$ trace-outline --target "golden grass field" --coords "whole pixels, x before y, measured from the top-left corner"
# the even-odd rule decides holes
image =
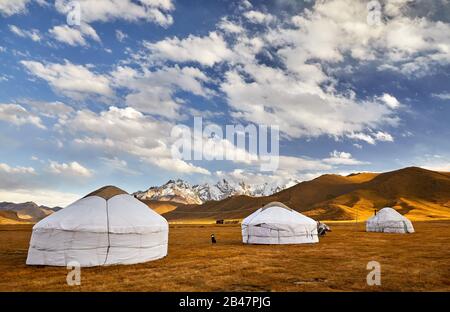
[[[242,245],[239,225],[170,225],[169,255],[163,259],[138,265],[83,268],[81,274],[81,286],[68,287],[66,283],[67,268],[29,266],[25,265],[31,225],[0,225],[0,291],[450,291],[450,221],[414,222],[417,233],[407,235],[364,232],[364,223],[333,223],[331,232],[317,244],[305,245]],[[366,265],[371,259],[381,263],[382,286],[366,286]],[[210,233],[215,233],[219,244],[211,246]]]

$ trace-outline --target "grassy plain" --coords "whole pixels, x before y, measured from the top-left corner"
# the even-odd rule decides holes
[[[67,268],[30,266],[25,265],[31,229],[31,225],[0,225],[0,291],[450,291],[450,221],[414,222],[417,233],[407,235],[364,232],[364,223],[331,223],[332,231],[317,244],[305,245],[242,245],[239,225],[175,224],[170,225],[169,255],[163,259],[138,265],[83,268],[81,274],[81,286],[68,287],[66,283]],[[373,259],[381,263],[382,286],[366,286],[367,263]],[[210,242],[210,233],[216,234],[218,244],[213,246]]]

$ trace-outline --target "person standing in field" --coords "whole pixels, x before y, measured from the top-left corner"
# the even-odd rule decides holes
[[[216,244],[216,239],[214,234],[211,234],[211,242],[212,244]]]

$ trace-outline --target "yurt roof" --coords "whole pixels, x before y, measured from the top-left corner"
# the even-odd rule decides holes
[[[370,222],[376,220],[379,222],[387,221],[392,220],[401,220],[408,219],[394,209],[390,207],[385,207],[383,208],[377,212],[377,214],[367,220]]]
[[[384,215],[398,216],[402,216],[398,211],[393,208],[389,207],[385,207],[383,208],[377,212],[377,215],[381,215],[386,214]]]
[[[117,195],[124,194],[128,194],[127,192],[115,186],[109,185],[100,188],[90,193],[84,197],[82,198],[85,198],[91,196],[97,196],[101,197],[106,200],[108,200],[113,197]]]
[[[289,210],[293,210],[284,204],[280,202],[272,202],[270,203],[269,203],[264,206],[263,206],[261,211],[263,211],[269,208],[274,207],[278,207],[283,208]]]
[[[259,209],[243,219],[242,224],[275,224],[296,225],[306,223],[312,224],[316,224],[316,221],[311,218],[304,215],[290,208],[284,204],[279,202],[272,202]],[[276,209],[268,209],[272,207]]]

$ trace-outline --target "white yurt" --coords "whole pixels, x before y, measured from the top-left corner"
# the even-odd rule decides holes
[[[291,244],[314,243],[319,242],[316,221],[288,207],[282,203],[276,202],[272,202],[259,209],[247,217],[241,222],[243,243],[252,244]]]
[[[399,233],[414,233],[414,229],[412,224],[410,220],[409,220],[394,209],[389,207],[385,207],[379,211],[376,215],[370,218],[366,222],[366,231],[369,232]]]
[[[167,255],[168,243],[168,222],[146,205],[124,191],[114,186],[106,186],[85,196],[65,208],[53,213],[36,224],[33,228],[26,264],[31,265],[41,265],[66,266],[69,262],[76,261],[83,267],[120,264],[129,264],[140,263],[161,258]]]

